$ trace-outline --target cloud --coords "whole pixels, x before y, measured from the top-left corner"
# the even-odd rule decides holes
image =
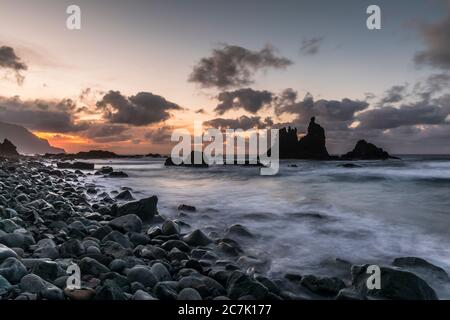
[[[268,117],[263,120],[258,116],[249,117],[247,116],[243,116],[233,119],[217,118],[204,122],[204,125],[209,127],[225,129],[239,129],[246,130],[255,128],[259,129],[263,129],[269,127],[273,125],[272,119]]]
[[[98,124],[91,124],[89,128],[80,134],[98,143],[118,142],[125,141],[132,139],[132,135],[124,133],[129,129],[127,126],[106,124],[96,123]]]
[[[103,112],[103,118],[111,123],[126,124],[137,126],[144,126],[165,121],[171,117],[170,111],[179,110],[184,110],[176,104],[171,102],[160,96],[147,92],[140,92],[135,95],[127,97],[123,95],[118,91],[110,91],[105,94],[101,100],[96,103],[97,108]]]
[[[24,76],[20,73],[28,69],[26,64],[22,62],[20,58],[16,54],[13,48],[8,46],[0,46],[0,67],[8,70],[12,70],[14,73],[18,84],[23,84]]]
[[[379,108],[366,111],[358,115],[358,120],[360,123],[359,128],[383,129],[389,129],[404,126],[427,124],[441,124],[445,122],[446,118],[449,114],[449,109],[436,104],[428,104],[421,102],[408,105],[403,105],[397,108],[396,107],[386,106]]]
[[[407,89],[407,85],[396,85],[394,86],[393,86],[385,92],[385,96],[382,99],[380,103],[382,104],[389,103],[395,103],[400,101],[404,99]]]
[[[311,38],[303,39],[301,44],[300,51],[302,54],[307,55],[314,55],[318,53],[321,45],[324,39],[323,37],[315,37]]]
[[[242,108],[248,112],[255,114],[264,107],[269,106],[272,101],[272,93],[266,90],[262,91],[254,90],[250,88],[246,88],[233,91],[229,91],[221,92],[217,97],[220,102],[214,110],[217,113],[221,115],[229,110]]]
[[[259,51],[252,51],[239,46],[229,45],[224,45],[223,47],[213,50],[212,55],[208,57],[202,58],[198,64],[194,66],[193,70],[189,77],[189,81],[197,83],[206,88],[215,87],[221,89],[226,89],[232,87],[237,87],[250,84],[254,82],[253,77],[257,71],[264,70],[271,68],[278,69],[283,69],[292,64],[292,61],[286,58],[277,56],[273,47],[267,46]]]
[[[365,101],[353,100],[346,98],[339,101],[337,100],[328,100],[322,99],[315,101],[313,96],[309,93],[305,95],[304,99],[301,101],[295,101],[297,95],[291,88],[290,91],[285,91],[284,94],[275,109],[276,114],[280,115],[284,113],[296,114],[300,122],[309,120],[313,116],[318,117],[319,120],[323,122],[349,122],[354,120],[356,113],[366,109],[370,105]]]
[[[202,108],[198,109],[194,112],[197,114],[206,114],[206,111]]]
[[[7,97],[0,97],[0,119],[5,122],[17,124],[21,125],[31,130],[65,133],[68,132],[78,132],[87,129],[88,123],[77,123],[73,113],[76,107],[75,103],[69,99],[64,99],[59,101],[29,100],[23,101],[18,96],[9,98]]]
[[[150,141],[154,144],[166,144],[171,142],[171,137],[173,130],[174,132],[174,127],[170,126],[162,126],[162,127],[150,130],[145,134],[145,138]]]
[[[421,30],[420,30],[427,48],[423,51],[419,52],[415,55],[415,62],[418,64],[422,64],[429,65],[436,68],[446,69],[450,69],[450,14],[442,20],[432,24],[428,24],[421,26]]]

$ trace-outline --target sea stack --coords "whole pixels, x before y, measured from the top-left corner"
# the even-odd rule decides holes
[[[0,156],[9,158],[10,157],[18,157],[19,155],[19,154],[16,147],[12,142],[7,139],[4,139],[3,143],[0,143]]]
[[[341,156],[341,159],[348,160],[378,160],[395,159],[399,159],[390,155],[385,151],[383,149],[376,146],[375,145],[364,140],[359,140],[353,150]]]

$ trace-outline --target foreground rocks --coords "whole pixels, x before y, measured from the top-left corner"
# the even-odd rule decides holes
[[[183,220],[166,218],[158,212],[158,198],[154,196],[134,201],[129,188],[122,188],[126,193],[116,192],[117,197],[97,190],[98,186],[86,182],[84,173],[57,169],[34,160],[19,159],[15,160],[0,160],[0,171],[9,172],[0,180],[0,299],[25,300],[47,299],[55,300],[210,300],[237,299],[241,300],[318,299],[437,299],[436,292],[412,269],[439,277],[444,281],[449,281],[445,271],[423,260],[411,257],[395,259],[393,267],[382,267],[383,290],[371,292],[363,287],[367,276],[364,265],[352,267],[353,280],[350,284],[338,278],[309,275],[293,275],[270,278],[265,275],[270,268],[270,259],[247,251],[245,245],[246,241],[258,241],[258,236],[244,225],[233,224],[218,234],[190,228]],[[79,268],[81,284],[80,288],[67,287],[74,269]],[[178,209],[195,215],[196,208],[183,204]],[[107,168],[100,170],[104,176],[114,172]]]

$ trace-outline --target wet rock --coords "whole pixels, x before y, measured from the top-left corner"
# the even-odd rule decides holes
[[[72,162],[74,163],[66,162],[60,162],[56,164],[59,169],[70,169],[89,170],[94,170],[94,165],[93,163],[79,162]]]
[[[228,296],[233,300],[248,295],[252,295],[257,299],[262,300],[266,299],[269,291],[264,285],[257,281],[251,278],[247,275],[239,271],[234,271],[230,276],[227,283],[227,288]]]
[[[132,300],[158,300],[150,294],[142,290],[137,290],[134,294],[132,298]]]
[[[25,292],[36,294],[40,296],[45,299],[52,300],[64,300],[65,297],[63,292],[61,289],[46,281],[34,274],[28,274],[23,277],[20,282],[20,289]]]
[[[114,219],[113,220],[109,222],[109,226],[113,229],[118,230],[121,232],[141,232],[142,226],[142,220],[135,214],[127,214]]]
[[[115,242],[121,245],[122,247],[126,248],[130,248],[133,246],[132,245],[127,236],[123,234],[118,231],[114,230],[102,239],[102,242],[106,242],[111,241]]]
[[[139,216],[142,221],[148,222],[152,221],[153,217],[157,214],[157,205],[158,199],[155,195],[151,197],[142,199],[137,201],[133,201],[121,204],[117,204],[113,205],[112,210],[112,215],[117,217],[126,215],[131,214],[135,214]]]
[[[169,281],[165,281],[163,282],[159,282],[155,285],[153,289],[153,293],[158,299],[163,300],[176,300],[177,298],[176,286],[176,282]]]
[[[352,266],[352,285],[356,292],[364,298],[379,299],[410,300],[437,300],[438,298],[434,290],[422,279],[414,274],[413,273],[383,266],[380,267],[381,273],[381,289],[367,289],[367,279],[371,274],[367,273],[368,264],[362,266]]]
[[[100,287],[96,289],[96,293],[94,297],[94,300],[126,300],[127,298],[124,292],[120,286],[116,284],[116,282],[112,280],[109,279],[104,281],[104,282]]]
[[[164,242],[161,246],[161,248],[167,251],[169,251],[173,249],[174,248],[176,248],[181,251],[188,252],[190,251],[190,247],[183,241],[179,240],[171,240]]]
[[[84,257],[79,263],[80,271],[81,269],[82,274],[88,274],[93,275],[98,277],[102,274],[110,272],[110,271],[107,267],[96,260],[88,257]]]
[[[47,281],[53,282],[57,277],[63,273],[63,270],[59,267],[57,263],[53,261],[41,260],[39,260],[32,264],[31,273],[33,273],[39,276],[43,279]]]
[[[145,266],[136,266],[127,271],[127,278],[130,283],[133,282],[138,282],[142,284],[146,287],[153,287],[157,282],[157,280],[151,269]]]
[[[159,282],[164,281],[168,281],[172,280],[169,272],[165,266],[161,263],[156,263],[152,265],[151,270],[151,271],[157,280]]]
[[[13,250],[6,246],[2,244],[0,244],[0,263],[1,263],[6,259],[10,257],[14,257],[16,258],[18,257],[16,253]]]
[[[431,279],[435,278],[447,281],[450,279],[446,271],[442,268],[438,266],[432,264],[424,259],[416,257],[402,257],[400,258],[396,258],[392,263],[393,266],[400,267],[407,270],[417,274],[421,277],[425,279]]]
[[[39,241],[38,240],[37,247],[33,253],[33,257],[40,258],[47,258],[53,260],[58,258],[59,256],[59,251],[56,245],[52,239],[43,239]]]
[[[322,295],[330,296],[334,296],[338,294],[338,292],[346,287],[344,282],[340,279],[335,277],[317,277],[313,275],[307,275],[301,278],[300,284],[304,287],[315,293]]]
[[[13,233],[9,233],[2,236],[0,236],[0,244],[6,245],[6,246],[11,248],[14,247],[25,249],[26,249],[31,245],[35,244],[35,241],[32,235],[27,233],[21,232],[17,232],[17,231]]]
[[[127,266],[127,264],[124,260],[120,259],[115,259],[109,264],[109,268],[111,271],[121,273]]]
[[[215,280],[209,277],[198,274],[191,274],[193,275],[183,277],[179,279],[177,286],[179,290],[186,288],[192,288],[199,292],[202,298],[213,297],[227,294],[226,291],[222,285]]]
[[[0,298],[1,300],[1,296],[6,294],[12,287],[12,286],[7,279],[5,279],[1,274],[0,276]]]
[[[14,257],[10,257],[6,259],[0,264],[0,275],[7,279],[9,283],[15,284],[17,283],[28,273],[25,266],[18,259]]]
[[[178,210],[181,211],[195,212],[196,211],[196,207],[195,206],[185,205],[187,204],[182,204],[178,206]]]
[[[226,235],[227,237],[234,236],[244,237],[253,238],[254,236],[247,228],[239,224],[235,224],[231,226],[226,230]]]
[[[60,256],[64,258],[75,258],[84,254],[85,253],[85,249],[81,242],[77,239],[70,239],[62,244],[59,248]]]
[[[192,246],[206,246],[211,243],[213,241],[200,230],[196,229],[198,230],[195,230],[183,237],[183,241]]]
[[[202,298],[198,291],[192,288],[184,288],[179,292],[177,296],[177,300],[202,300]]]
[[[169,219],[165,220],[161,228],[163,236],[164,235],[170,235],[179,234],[180,232],[180,226],[176,223],[173,221]]]
[[[106,176],[108,177],[111,178],[124,178],[128,177],[128,174],[124,173],[126,172],[119,171],[115,171],[110,173]]]
[[[125,201],[130,201],[135,200],[135,199],[132,194],[129,190],[124,190],[115,197],[116,200]]]

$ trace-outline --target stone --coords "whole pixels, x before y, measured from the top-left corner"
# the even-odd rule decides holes
[[[132,300],[158,300],[150,294],[142,290],[137,290],[134,294],[132,298]]]
[[[102,242],[105,242],[112,241],[121,245],[122,247],[126,248],[130,248],[133,246],[132,245],[127,236],[118,231],[114,230],[102,239]]]
[[[10,249],[10,248],[2,244],[0,244],[0,263],[1,263],[5,260],[10,257],[13,257],[18,258],[18,257],[14,250]]]
[[[127,214],[114,219],[113,220],[109,222],[109,226],[113,229],[117,230],[121,232],[141,232],[142,226],[142,220],[135,214]]]
[[[195,206],[185,205],[187,204],[182,204],[178,206],[178,210],[181,211],[195,212],[196,211],[196,207]]]
[[[165,220],[161,228],[163,236],[164,235],[170,235],[179,234],[180,232],[180,226],[175,222],[172,220],[168,219],[166,220]]]
[[[346,287],[345,283],[341,279],[334,277],[317,277],[313,275],[307,275],[302,277],[300,284],[304,287],[315,293],[322,295],[329,296],[337,296],[338,292]]]
[[[113,280],[108,279],[103,282],[103,284],[96,289],[96,293],[94,297],[94,300],[105,300],[109,301],[116,300],[126,300],[127,298],[126,294],[124,292],[120,286],[116,284]]]
[[[12,287],[8,280],[1,275],[0,276],[0,298],[1,300],[1,296],[6,294]]]
[[[179,292],[177,296],[177,300],[202,300],[202,298],[198,291],[192,288],[184,288]]]
[[[32,235],[27,233],[21,232],[16,232],[19,230],[17,230],[13,233],[9,233],[2,236],[0,236],[0,244],[3,244],[11,248],[14,247],[25,249],[26,249],[31,245],[35,244],[35,241]]]
[[[176,285],[174,284],[170,281],[162,281],[164,282],[159,282],[155,285],[153,289],[153,293],[158,299],[163,300],[176,300],[177,298]]]
[[[115,259],[109,264],[109,268],[111,271],[120,273],[126,268],[127,264],[124,260],[120,259]]]
[[[115,171],[110,173],[106,176],[112,178],[124,178],[128,177],[128,173],[127,175],[125,172],[119,171]]]
[[[80,162],[72,162],[74,163],[66,162],[59,162],[58,161],[57,166],[59,169],[70,169],[89,170],[94,170],[94,166],[96,166],[92,163]]]
[[[192,246],[206,246],[211,243],[213,241],[200,230],[197,229],[186,235],[182,238],[184,242]]]
[[[264,285],[257,281],[251,278],[247,275],[239,271],[234,271],[230,276],[227,283],[227,295],[233,300],[234,300],[247,295],[251,295],[259,300],[263,300],[267,298],[269,291]]]
[[[22,278],[28,273],[26,269],[26,268],[21,261],[20,261],[15,257],[10,257],[6,259],[0,264],[0,275],[4,277],[9,282],[13,284],[19,283]]]
[[[5,138],[3,142],[4,143],[0,143],[0,156],[3,157],[10,158],[10,157],[14,158],[19,156],[19,154],[16,147],[12,142]]]
[[[111,209],[112,215],[117,217],[122,216],[129,214],[135,214],[139,216],[142,221],[147,222],[151,222],[154,216],[158,213],[157,209],[157,205],[158,199],[156,196],[151,196],[153,197],[145,198],[140,200],[128,202],[121,204],[114,204]]]
[[[61,244],[59,248],[60,256],[64,258],[75,258],[84,254],[85,253],[85,249],[81,242],[77,239],[71,239]]]
[[[127,278],[130,283],[133,282],[138,282],[142,284],[146,287],[153,287],[157,282],[157,280],[151,269],[145,266],[136,266],[127,271]]]
[[[96,260],[88,257],[84,257],[79,263],[80,271],[81,269],[82,274],[88,274],[93,275],[97,277],[101,275],[102,274],[110,272],[110,271],[107,267]]]
[[[130,201],[135,200],[135,199],[132,194],[129,190],[125,190],[121,192],[116,196],[115,197],[116,200],[125,201]]]
[[[61,289],[46,281],[34,274],[28,274],[23,277],[20,282],[20,290],[27,292],[37,294],[45,299],[52,300],[64,300],[65,296]]]
[[[156,263],[152,265],[151,270],[151,271],[157,280],[159,282],[164,281],[168,281],[172,280],[169,272],[165,266],[161,263]]]
[[[380,266],[381,276],[381,289],[368,289],[366,283],[367,283],[367,279],[371,274],[367,273],[367,267],[370,265],[364,265],[360,266],[352,266],[351,270],[352,276],[352,286],[358,294],[364,298],[379,299],[406,300],[437,300],[438,298],[434,290],[421,278],[410,272],[384,266]]]
[[[416,257],[402,257],[400,258],[396,258],[392,263],[393,266],[400,267],[407,270],[417,274],[421,277],[425,279],[431,279],[436,278],[445,281],[449,281],[449,277],[446,271],[442,268],[438,266],[432,264],[424,259]]]
[[[47,281],[53,282],[60,275],[65,272],[58,266],[57,262],[52,261],[40,260],[33,264],[33,265],[30,272],[39,276],[43,279]]]

